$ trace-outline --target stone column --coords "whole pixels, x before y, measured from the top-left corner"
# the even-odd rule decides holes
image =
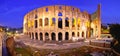
[[[46,33],[42,32],[43,36],[43,41],[45,41],[45,34]]]
[[[56,17],[56,24],[55,27],[57,31],[58,28],[58,17]]]
[[[34,35],[34,40],[36,40],[35,32],[33,33]]]
[[[62,27],[64,30],[65,26],[65,18],[63,16],[62,21]]]
[[[84,38],[86,38],[86,29],[84,32]]]
[[[72,31],[69,31],[69,40],[73,39],[72,38]]]
[[[56,33],[56,41],[58,41],[58,33],[56,31],[55,35]]]
[[[51,37],[51,33],[49,33],[49,40],[51,41],[52,40]]]
[[[77,37],[77,31],[73,32],[75,33],[75,37]]]
[[[38,40],[40,40],[40,34],[38,30]]]
[[[72,18],[69,18],[69,27],[71,31],[72,29]]]
[[[62,32],[62,39],[64,42],[65,38],[65,32]]]

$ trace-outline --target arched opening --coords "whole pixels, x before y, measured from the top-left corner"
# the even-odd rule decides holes
[[[49,34],[47,33],[45,33],[45,39],[48,40],[49,40]]]
[[[45,26],[48,26],[49,25],[49,21],[48,18],[45,18]]]
[[[32,33],[32,39],[34,39],[34,33]]]
[[[53,33],[51,34],[52,40],[56,41],[54,40],[56,40],[56,36],[55,33]]]
[[[75,20],[76,19],[72,18],[72,27],[75,27]]]
[[[58,28],[62,28],[62,18],[59,18],[58,21]]]
[[[39,26],[42,26],[42,19],[39,19]]]
[[[55,18],[52,18],[52,26],[55,26],[56,20]]]
[[[75,33],[73,31],[72,33],[72,37],[75,37]]]
[[[77,23],[78,23],[77,26],[80,27],[80,18],[78,18]]]
[[[84,37],[84,32],[82,32],[82,37]]]
[[[29,31],[29,36],[31,39],[31,33]]]
[[[37,13],[36,15],[35,13],[35,19],[39,18],[38,17]]]
[[[58,34],[58,40],[61,41],[62,41],[62,33],[60,31]]]
[[[65,27],[69,27],[69,18],[67,16],[65,19]]]
[[[91,36],[93,36],[93,28],[91,28],[90,33]]]
[[[59,11],[58,16],[62,16],[62,13],[60,12]]]
[[[65,34],[65,40],[68,40],[69,38],[69,33],[67,31]]]
[[[39,27],[38,26],[38,23],[36,19],[35,21],[35,28]]]
[[[38,41],[38,33],[36,31],[35,36]]]
[[[77,34],[78,38],[79,36],[79,31]]]
[[[43,35],[44,34],[40,33],[40,40],[43,40]]]

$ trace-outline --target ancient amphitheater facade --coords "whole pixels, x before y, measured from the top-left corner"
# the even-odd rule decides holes
[[[58,5],[54,5],[52,6],[47,6],[36,9],[26,14],[24,18],[23,28],[24,34],[27,34],[31,39],[45,41],[49,41],[47,40],[54,41],[60,41],[69,40],[73,40],[73,38],[85,38],[96,37],[100,37],[101,29],[100,11],[100,4],[98,7],[97,11],[94,12],[96,13],[90,14],[88,12],[84,11],[83,12],[78,8],[72,6]]]

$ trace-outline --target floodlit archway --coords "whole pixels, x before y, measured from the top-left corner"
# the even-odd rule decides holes
[[[58,21],[58,28],[62,28],[62,18],[59,18]]]
[[[75,37],[75,33],[73,31],[72,33],[72,37]]]
[[[38,41],[38,33],[36,31],[35,36]]]
[[[62,41],[62,33],[60,31],[58,34],[58,40],[61,41]]]
[[[65,27],[69,27],[69,18],[67,16],[65,19]]]
[[[32,33],[32,39],[34,39],[34,33]]]
[[[40,40],[43,40],[43,35],[44,34],[40,33]]]
[[[77,36],[79,37],[79,32],[77,32]]]
[[[69,33],[67,31],[65,34],[65,40],[68,40],[69,38]]]
[[[84,32],[82,32],[82,37],[84,37]]]
[[[48,40],[49,40],[49,34],[47,33],[45,33],[45,39]]]
[[[53,33],[51,34],[52,40],[56,41],[54,40],[56,40],[56,36],[55,33]]]
[[[49,21],[48,18],[45,18],[45,26],[48,26],[49,25]]]

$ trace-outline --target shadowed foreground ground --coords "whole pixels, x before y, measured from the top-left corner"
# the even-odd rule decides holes
[[[16,48],[17,53],[22,55],[25,56],[33,56],[31,55],[36,56],[47,56],[45,55],[50,56],[56,56],[54,55],[63,56],[90,56],[90,54],[92,54],[96,55],[97,53],[97,56],[103,56],[105,51],[106,52],[108,52],[106,53],[110,55],[111,53],[115,56],[114,53],[113,53],[109,50],[102,49],[90,47],[88,46],[81,46],[83,47],[69,49],[53,50],[47,49],[43,49],[39,50],[35,48],[29,47],[20,48]]]

